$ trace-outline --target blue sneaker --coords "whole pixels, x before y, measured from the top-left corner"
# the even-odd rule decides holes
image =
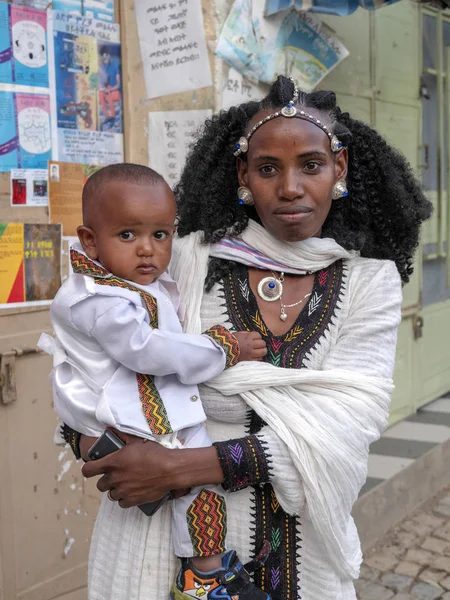
[[[250,577],[250,573],[263,565],[271,550],[270,543],[266,541],[257,557],[244,566],[234,550],[228,551],[222,558],[222,568],[208,572],[198,571],[189,558],[183,558],[181,568],[171,590],[170,600],[190,600],[194,598],[198,600],[271,600],[271,596],[255,586]]]

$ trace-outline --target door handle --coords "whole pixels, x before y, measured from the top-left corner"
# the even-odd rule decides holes
[[[0,355],[0,404],[11,404],[17,400],[16,375],[16,358],[24,355],[39,354],[43,352],[38,348],[15,348],[1,354]]]

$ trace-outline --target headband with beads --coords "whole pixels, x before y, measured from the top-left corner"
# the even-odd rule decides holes
[[[294,117],[309,121],[324,131],[330,140],[331,150],[334,154],[345,148],[339,140],[332,132],[329,128],[318,119],[312,115],[300,110],[294,106],[298,99],[299,91],[292,78],[290,79],[294,85],[294,94],[292,99],[286,106],[256,123],[250,131],[246,135],[241,137],[235,146],[236,148],[234,155],[236,157],[248,151],[249,140],[253,135],[263,124],[281,116],[288,118]]]

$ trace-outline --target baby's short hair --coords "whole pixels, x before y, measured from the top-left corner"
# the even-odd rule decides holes
[[[106,166],[98,170],[89,177],[83,188],[82,196],[83,220],[86,225],[87,217],[88,207],[92,200],[100,195],[101,189],[103,186],[111,181],[119,181],[140,184],[156,185],[161,184],[167,184],[164,178],[158,173],[152,169],[146,166],[132,163],[119,163]]]

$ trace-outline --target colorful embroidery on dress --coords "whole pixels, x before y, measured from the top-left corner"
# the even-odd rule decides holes
[[[229,368],[237,364],[240,355],[239,344],[237,340],[228,329],[220,325],[215,325],[203,333],[210,337],[222,347],[226,355],[226,364],[225,368]]]
[[[263,442],[255,435],[251,435],[246,438],[230,440],[222,442],[216,442],[213,444],[217,450],[224,476],[223,488],[228,491],[235,491],[246,488],[250,485],[258,485],[269,481],[270,465],[270,461],[267,459]]]
[[[148,313],[151,327],[156,329],[158,326],[157,300],[150,294],[109,273],[106,269],[98,265],[83,254],[75,250],[71,249],[71,261],[74,272],[94,278],[96,284],[122,288],[138,293]],[[157,435],[173,433],[164,404],[157,389],[152,375],[136,373],[139,395],[142,406],[143,413],[147,421],[151,432]]]
[[[316,273],[311,297],[290,330],[281,336],[276,336],[269,330],[260,313],[256,299],[250,288],[248,278],[248,269],[240,264],[224,279],[223,286],[229,318],[234,329],[251,331],[255,329],[260,332],[268,348],[268,353],[264,360],[274,365],[286,368],[302,368],[309,353],[327,330],[335,313],[343,288],[345,269],[342,261],[337,261],[328,268]],[[272,551],[261,569],[255,572],[255,585],[271,594],[272,600],[297,600],[302,596],[299,587],[299,569],[301,545],[300,530],[300,518],[286,514],[280,505],[271,484],[253,486],[252,498],[253,548],[255,553],[267,538],[271,543]],[[251,439],[266,424],[254,411],[250,411],[248,430]]]
[[[194,552],[194,556],[209,556],[220,553],[225,552],[226,524],[226,506],[224,497],[210,490],[202,489],[188,508],[186,513],[189,532]]]

